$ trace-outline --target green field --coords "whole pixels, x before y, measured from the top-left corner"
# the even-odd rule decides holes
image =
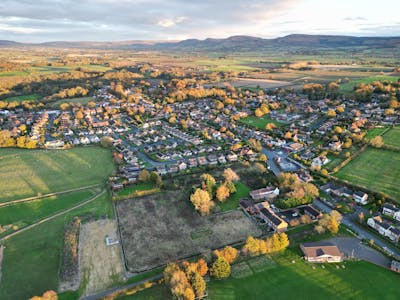
[[[383,139],[385,144],[390,146],[400,148],[400,127],[396,127],[392,128],[383,134]]]
[[[108,177],[113,172],[114,167],[110,151],[99,147],[80,147],[67,150],[34,150],[12,149],[0,149],[0,202],[4,202],[25,197],[35,196],[39,193],[43,194],[72,189],[91,185],[104,183]]]
[[[127,187],[117,192],[117,195],[122,196],[130,195],[136,191],[144,191],[153,189],[155,186],[153,183],[149,182],[141,182],[143,183],[138,183]]]
[[[285,124],[275,120],[271,119],[268,115],[263,115],[265,116],[259,117],[251,116],[240,119],[240,122],[249,126],[254,127],[260,130],[265,130],[265,126],[269,123],[273,123],[274,124],[278,127],[285,125]]]
[[[273,256],[273,262],[269,264],[246,262],[240,269],[242,276],[235,274],[235,278],[231,277],[225,280],[212,280],[207,283],[209,299],[227,300],[234,299],[302,299],[306,300],[333,299],[398,299],[398,286],[400,275],[366,262],[347,262],[339,264],[325,264],[323,269],[320,264],[309,264],[300,259],[300,256],[291,250],[287,250],[286,252]],[[163,285],[159,285],[134,295],[122,297],[117,299],[167,299],[171,297],[168,289]]]
[[[221,209],[221,211],[227,211],[235,209],[237,209],[239,204],[238,204],[240,199],[243,198],[248,197],[250,190],[248,186],[243,183],[239,181],[235,185],[237,191],[233,194],[225,201],[222,203],[218,203],[218,205]]]
[[[334,175],[337,177],[346,180],[355,184],[363,186],[375,192],[382,192],[400,202],[400,186],[398,181],[400,177],[400,153],[388,150],[368,148]]]
[[[366,139],[371,139],[379,135],[380,135],[387,130],[387,127],[378,127],[368,130],[365,136]]]
[[[77,204],[86,200],[95,194],[93,190],[84,190],[82,191],[74,192],[63,195],[49,197],[38,200],[3,207],[0,207],[0,219],[2,225],[9,225],[11,224],[16,225],[20,228],[51,215],[69,208]]]
[[[361,79],[355,80],[353,80],[347,83],[340,84],[340,91],[343,92],[348,93],[353,91],[354,87],[362,83],[368,84],[369,83],[376,81],[382,81],[386,80],[389,81],[396,82],[400,77],[396,76],[380,75],[379,76],[367,77]]]
[[[39,95],[35,94],[29,94],[31,95],[26,95],[10,97],[3,100],[1,101],[9,102],[13,102],[15,101],[21,103],[19,102],[28,101],[36,101],[39,97]]]
[[[98,216],[104,215],[113,216],[112,208],[110,203],[107,199],[109,195],[105,194],[93,202],[69,213],[39,225],[38,226],[11,238],[2,243],[5,245],[4,256],[2,266],[2,276],[0,284],[0,298],[5,300],[12,299],[18,300],[27,299],[35,295],[41,294],[45,291],[50,289],[57,290],[60,258],[63,240],[64,225],[68,222],[75,216],[89,213]]]
[[[51,107],[55,108],[59,108],[59,106],[63,103],[71,103],[71,102],[75,104],[79,103],[83,105],[84,105],[93,100],[93,97],[80,97],[76,98],[73,98],[57,100],[57,101],[51,103]]]

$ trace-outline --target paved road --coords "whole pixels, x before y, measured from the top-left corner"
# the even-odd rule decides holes
[[[354,221],[360,209],[359,207],[354,214],[350,215],[344,215],[342,222],[344,224],[353,230],[360,238],[370,240],[374,240],[375,244],[382,248],[386,248],[392,252],[394,256],[400,259],[400,251],[389,243],[381,240],[374,234],[359,225]],[[329,213],[332,209],[324,203],[319,200],[314,200],[313,204],[318,208],[323,211]]]
[[[160,274],[153,276],[143,280],[139,281],[138,282],[122,286],[109,289],[105,291],[100,292],[96,294],[85,296],[79,299],[82,300],[95,300],[102,299],[108,295],[115,292],[120,290],[129,289],[144,283],[147,282],[154,281],[158,280],[162,278],[163,274]]]
[[[354,237],[335,237],[326,241],[332,243],[337,246],[344,255],[348,258],[356,258],[364,260],[387,268],[390,266],[391,260],[387,257],[378,251],[367,246],[362,244],[360,240]]]

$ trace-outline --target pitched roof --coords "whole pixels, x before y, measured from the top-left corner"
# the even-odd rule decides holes
[[[301,244],[301,248],[305,256],[312,257],[318,257],[323,255],[336,256],[342,256],[342,254],[336,245],[331,244],[333,243],[325,242],[317,242],[315,243],[305,243]]]

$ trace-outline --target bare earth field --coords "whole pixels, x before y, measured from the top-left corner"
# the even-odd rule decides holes
[[[107,246],[105,242],[106,235],[114,237],[116,236],[117,227],[114,221],[110,220],[99,220],[94,222],[84,224],[81,226],[80,237],[80,252],[81,276],[84,287],[84,294],[88,295],[107,288],[120,278],[123,273],[123,267],[120,252],[120,244]]]
[[[117,203],[117,212],[126,262],[130,272],[142,272],[165,264],[169,262],[208,252],[213,249],[229,244],[245,240],[250,235],[257,236],[262,234],[261,230],[246,216],[239,210],[203,217],[196,213],[188,200],[182,200],[182,192],[175,191],[155,194],[132,200],[121,201]]]

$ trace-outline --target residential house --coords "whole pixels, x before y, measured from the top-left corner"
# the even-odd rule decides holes
[[[353,198],[356,202],[361,204],[362,205],[366,205],[368,202],[368,194],[365,193],[360,191],[357,191],[353,193]]]
[[[259,200],[272,199],[276,198],[279,194],[279,188],[276,188],[272,186],[264,188],[261,189],[250,191],[250,196],[253,200],[257,201]]]
[[[382,211],[383,214],[391,217],[396,220],[400,221],[400,208],[397,207],[389,203],[385,203],[383,206]]]

